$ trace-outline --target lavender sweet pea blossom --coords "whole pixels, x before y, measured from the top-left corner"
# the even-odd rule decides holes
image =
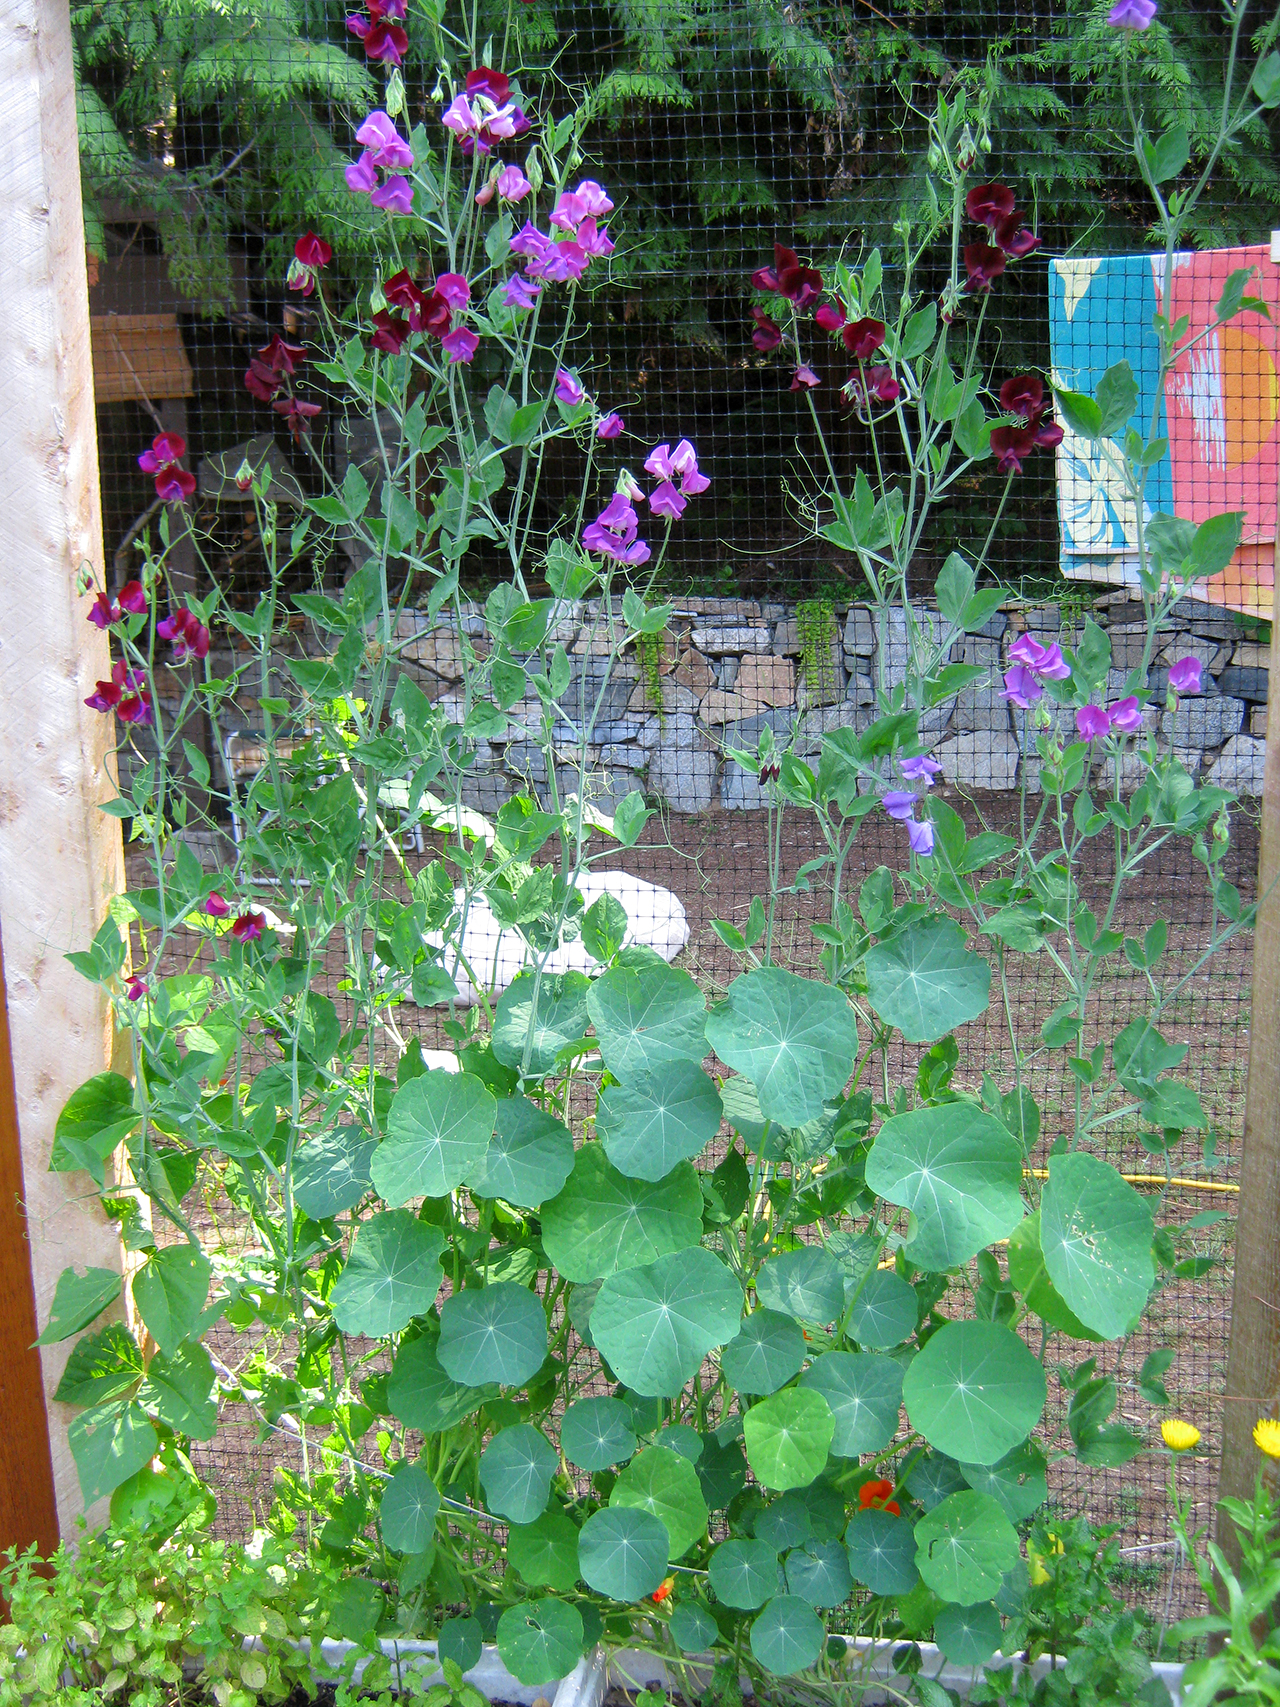
[[[523,171],[519,166],[508,165],[502,168],[497,174],[496,183],[497,192],[500,198],[509,202],[518,202],[532,192],[533,186]]]
[[[509,308],[526,310],[533,308],[535,299],[542,287],[519,274],[508,279],[504,284],[501,291],[501,300]]]
[[[1075,722],[1079,734],[1087,743],[1105,737],[1110,730],[1110,719],[1106,710],[1090,703],[1077,711],[1075,715]]]
[[[441,347],[452,363],[463,363],[468,362],[474,357],[480,340],[475,332],[465,327],[459,327],[451,331],[441,339]]]
[[[1009,657],[1012,664],[1022,666],[1032,672],[1039,679],[1066,680],[1071,673],[1058,644],[1054,643],[1047,647],[1041,646],[1030,634],[1023,634],[1010,648]]]
[[[687,500],[668,479],[659,484],[651,495],[649,501],[651,511],[655,514],[665,515],[674,520],[680,519],[687,505]]]
[[[576,244],[590,257],[606,257],[614,252],[615,246],[606,228],[600,228],[594,216],[587,216],[577,229]]]
[[[472,107],[465,94],[460,93],[449,103],[441,117],[441,123],[452,132],[460,140],[467,136],[473,137],[479,132],[481,121],[480,117]]]
[[[670,466],[680,478],[680,491],[687,496],[696,495],[708,489],[711,480],[699,470],[695,449],[689,440],[681,439],[670,456]]]
[[[376,171],[373,164],[373,151],[365,151],[357,161],[348,164],[344,170],[344,176],[347,186],[354,194],[370,194],[377,188],[378,182]]]
[[[1140,31],[1146,30],[1155,19],[1158,8],[1156,0],[1118,0],[1107,16],[1107,23],[1114,27]]]
[[[928,755],[918,755],[903,759],[899,767],[903,777],[909,781],[922,783],[926,787],[930,787],[935,779],[943,771],[940,762]]]
[[[411,213],[413,192],[411,183],[401,175],[394,175],[386,179],[381,186],[373,191],[370,198],[372,205],[382,210],[407,215]]]
[[[1043,689],[1028,667],[1016,664],[1004,674],[1004,686],[999,695],[1021,709],[1028,709],[1030,705],[1042,697]]]
[[[582,543],[589,552],[608,557],[631,567],[647,562],[651,554],[647,544],[636,537],[638,518],[626,495],[618,492],[596,519],[583,530]]]
[[[927,858],[933,855],[935,838],[933,825],[926,821],[910,820],[907,825],[908,836],[911,849],[918,857]]]
[[[414,155],[410,145],[399,133],[394,122],[385,111],[375,110],[368,115],[356,132],[356,140],[372,158],[372,165],[391,171],[399,171],[414,166]]]
[[[1175,662],[1169,671],[1168,686],[1179,694],[1199,695],[1202,690],[1202,668],[1201,661],[1194,657],[1183,657]]]
[[[904,822],[911,819],[919,797],[916,793],[904,791],[889,791],[882,796],[881,803],[888,816],[897,821]]]

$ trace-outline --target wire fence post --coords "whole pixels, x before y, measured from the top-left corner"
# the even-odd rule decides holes
[[[5,170],[0,176],[0,228],[5,232],[6,328],[0,343],[0,561],[4,592],[0,657],[0,898],[19,1154],[0,1178],[5,1192],[24,1191],[26,1238],[0,1225],[0,1300],[33,1286],[38,1320],[46,1321],[58,1274],[68,1265],[120,1268],[120,1245],[85,1176],[48,1173],[56,1119],[71,1091],[110,1064],[114,1036],[109,1003],[62,958],[91,940],[124,880],[119,822],[98,810],[115,793],[107,768],[113,721],[86,709],[84,698],[111,669],[107,637],[85,621],[87,601],[76,592],[77,573],[88,562],[101,574],[102,545],[84,237],[68,0],[11,0],[0,16],[0,133],[5,139]],[[49,1439],[60,1531],[69,1538],[83,1503],[66,1431],[72,1412],[49,1400]],[[30,1322],[0,1310],[0,1364],[26,1367]],[[53,1392],[70,1344],[42,1352],[45,1397]]]

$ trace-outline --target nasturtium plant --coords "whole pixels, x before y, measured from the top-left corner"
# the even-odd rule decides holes
[[[150,868],[72,963],[109,994],[123,1061],[76,1090],[58,1119],[52,1158],[120,1224],[128,1270],[63,1273],[39,1340],[69,1350],[59,1387],[85,1501],[110,1496],[113,1522],[165,1535],[207,1501],[188,1448],[216,1436],[222,1405],[288,1439],[266,1525],[318,1585],[312,1636],[436,1638],[445,1663],[472,1667],[487,1640],[526,1690],[546,1693],[596,1645],[639,1646],[675,1667],[710,1650],[720,1678],[840,1703],[850,1687],[836,1633],[935,1639],[956,1665],[1050,1646],[1035,1618],[1032,1553],[1059,1454],[1088,1476],[1143,1451],[1170,1362],[1133,1362],[1132,1334],[1156,1291],[1209,1260],[1163,1210],[1162,1167],[1208,1120],[1170,1027],[1181,980],[1164,926],[1127,938],[1117,922],[1157,849],[1179,842],[1210,898],[1203,958],[1253,922],[1224,872],[1232,797],[1184,768],[1160,719],[1201,686],[1194,657],[1151,675],[1169,611],[1236,549],[1241,519],[1151,515],[1149,480],[1168,448],[1140,423],[1124,363],[1086,397],[1001,371],[980,326],[986,293],[1034,244],[1010,186],[973,183],[994,96],[955,83],[931,119],[928,176],[892,266],[875,251],[822,272],[783,246],[758,273],[757,347],[805,349],[815,311],[857,364],[845,393],[877,450],[842,488],[845,445],[799,510],[870,588],[874,681],[837,728],[765,719],[754,751],[723,745],[764,803],[769,889],[717,934],[732,966],[714,987],[610,887],[661,805],[649,785],[609,793],[591,756],[675,614],[651,583],[684,510],[710,484],[688,439],[615,453],[625,423],[581,325],[582,275],[608,265],[613,197],[583,163],[585,108],[539,115],[514,68],[537,38],[450,3],[368,20],[383,100],[356,128],[341,192],[382,258],[376,284],[336,269],[324,234],[301,234],[289,283],[317,302],[306,332],[262,346],[246,381],[300,442],[344,419],[341,480],[318,450],[289,507],[266,464],[235,475],[267,573],[257,605],[228,601],[196,520],[170,512],[139,540],[137,579],[92,601],[116,658],[88,705],[115,716],[126,788],[109,806]],[[1006,669],[960,661],[966,635],[994,645],[1009,621],[981,551],[948,555],[928,610],[913,596],[927,519],[993,461],[1008,500],[1026,459],[1059,442],[1055,407],[1133,513],[1134,666],[1108,704],[1111,646],[1097,624],[1008,631]],[[971,828],[935,789],[940,711],[969,688],[995,689],[1020,718],[1019,834]],[[1237,279],[1207,329],[1156,321],[1160,395],[1186,341],[1252,310]],[[162,433],[142,455],[166,506],[194,490],[181,439]],[[1124,952],[1139,1009],[1113,1037],[1096,998],[1100,967]],[[859,826],[873,812],[901,827],[901,860],[855,877]],[[1062,1000],[1029,1027],[1017,958],[1053,964]],[[1193,194],[1157,199],[1167,289]],[[1130,1180],[1115,1161],[1128,1122],[1163,1162]],[[1073,1087],[1051,1112],[1032,1093],[1047,1062]],[[542,472],[578,469],[580,497],[548,503]],[[509,795],[490,767],[495,741],[528,780]],[[199,596],[175,572],[179,537],[200,554]],[[221,773],[190,737],[206,717]],[[460,592],[492,571],[483,606]],[[513,68],[484,63],[506,41]]]

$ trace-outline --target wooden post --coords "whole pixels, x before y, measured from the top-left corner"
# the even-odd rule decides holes
[[[120,1266],[120,1245],[85,1176],[47,1173],[56,1119],[71,1090],[110,1064],[113,1040],[109,1003],[62,958],[67,950],[88,945],[124,879],[119,824],[97,808],[114,794],[106,766],[113,723],[82,703],[111,668],[106,637],[85,621],[89,601],[76,592],[76,575],[86,563],[102,578],[102,548],[86,272],[68,0],[7,0],[0,12],[0,134],[4,139],[4,168],[0,175],[0,228],[3,232],[6,324],[0,348],[0,580],[0,918],[29,1244],[0,1236],[1,1297],[13,1293],[30,1254],[37,1316],[45,1323],[57,1278],[65,1266]],[[69,1540],[83,1500],[65,1434],[71,1413],[49,1400],[50,1444],[60,1528]],[[40,1354],[48,1399],[70,1349],[66,1344]],[[16,1331],[0,1310],[0,1361],[16,1358]]]
[[[1280,880],[1280,707],[1268,707],[1267,733],[1258,880],[1258,908],[1253,947],[1250,1045],[1235,1252],[1234,1283],[1227,1367],[1219,1496],[1252,1497],[1258,1467],[1267,1465],[1251,1438],[1254,1425],[1261,1416],[1280,1417]],[[1280,684],[1280,612],[1273,592],[1270,680]],[[1238,1559],[1230,1524],[1222,1521],[1218,1537],[1231,1563]],[[1280,536],[1275,559],[1280,565]]]

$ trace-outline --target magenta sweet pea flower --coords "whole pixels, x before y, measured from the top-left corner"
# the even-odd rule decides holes
[[[554,396],[565,405],[574,406],[586,401],[587,395],[577,376],[568,370],[558,369],[556,376]]]
[[[1078,732],[1087,743],[1105,737],[1110,730],[1110,719],[1106,710],[1090,703],[1077,711],[1075,715],[1075,721]]]
[[[610,412],[601,419],[596,429],[596,436],[605,440],[612,440],[620,436],[624,429],[625,425],[624,419],[616,412]]]
[[[624,493],[618,491],[596,519],[583,530],[582,543],[588,551],[633,566],[649,560],[650,552],[646,543],[636,537],[638,519],[632,504]]]
[[[1021,665],[1015,665],[1004,674],[1004,686],[1001,692],[1001,696],[1016,706],[1024,710],[1042,697],[1043,689],[1029,669]]]
[[[1169,671],[1168,684],[1177,694],[1198,695],[1202,690],[1202,662],[1196,657],[1183,657],[1175,662]]]
[[[664,480],[655,489],[648,500],[652,513],[669,516],[672,520],[680,519],[687,505],[687,499],[679,493],[669,480]]]
[[[679,477],[681,492],[686,496],[696,495],[708,489],[711,481],[699,469],[695,449],[689,440],[681,439],[668,458],[671,470]]]
[[[127,976],[125,988],[126,998],[131,1002],[137,1002],[149,993],[149,986],[144,976],[135,973]]]
[[[829,333],[834,333],[841,330],[846,323],[847,317],[843,309],[837,305],[827,304],[822,304],[817,309],[814,316],[816,324],[823,330]]]
[[[925,787],[929,787],[942,770],[941,763],[929,755],[917,755],[902,760],[900,766],[901,773],[906,780],[923,783]]]
[[[806,364],[801,364],[794,372],[789,390],[797,391],[803,388],[811,389],[821,384],[820,376],[810,367]]]
[[[676,472],[671,457],[670,445],[665,442],[655,447],[643,464],[644,469],[656,478],[670,480]]]
[[[929,822],[912,820],[907,823],[908,838],[912,852],[922,858],[931,857],[934,851],[935,834],[933,825]]]
[[[109,600],[104,592],[98,592],[86,620],[103,630],[120,621],[125,614],[145,614],[148,608],[148,600],[143,584],[135,579],[127,582],[115,599]]]
[[[762,353],[768,353],[782,344],[784,335],[772,318],[761,309],[753,308],[751,313],[756,322],[756,329],[752,336],[752,340],[756,348]]]
[[[435,289],[453,311],[467,307],[471,294],[471,286],[463,275],[447,273],[438,276],[435,282]]]
[[[1009,654],[1011,663],[1027,668],[1040,679],[1065,680],[1071,673],[1058,644],[1054,643],[1047,647],[1042,646],[1029,634],[1023,634],[1011,646]]]
[[[414,166],[414,156],[411,146],[400,135],[394,122],[385,111],[375,110],[368,115],[356,132],[356,140],[372,158],[372,165],[390,171],[398,171]]]
[[[394,175],[386,179],[381,186],[373,191],[370,198],[373,206],[385,211],[406,215],[412,212],[413,187],[404,176]]]
[[[295,243],[294,258],[302,265],[311,269],[321,268],[331,263],[333,251],[329,243],[309,230]]]
[[[243,943],[259,940],[267,927],[267,919],[263,913],[256,911],[248,911],[237,916],[230,925],[230,934],[234,939]]]
[[[346,19],[348,30],[362,42],[368,58],[400,66],[409,45],[407,31],[395,20],[404,19],[407,0],[367,0],[367,18],[359,14],[349,15]]]
[[[896,821],[904,822],[911,818],[919,797],[916,793],[904,791],[889,791],[882,796],[881,804],[887,815]]]
[[[1130,696],[1110,706],[1108,711],[1110,726],[1125,734],[1131,734],[1140,729],[1143,719],[1143,711],[1136,696]]]
[[[1114,27],[1140,31],[1146,30],[1155,19],[1158,9],[1156,0],[1118,0],[1107,16],[1107,23]]]
[[[540,292],[542,286],[516,274],[505,282],[501,291],[501,300],[509,308],[526,310],[533,308],[535,298]]]
[[[157,625],[157,636],[172,642],[175,662],[181,664],[190,656],[198,660],[204,659],[208,655],[210,644],[210,632],[195,614],[185,607],[179,607]]]
[[[111,680],[98,680],[95,685],[95,692],[83,701],[88,707],[103,713],[114,711],[121,721],[131,724],[145,725],[154,721],[149,689],[141,672],[129,669],[123,661],[118,661],[113,666]]]
[[[155,488],[158,496],[167,503],[183,503],[196,491],[196,477],[189,472],[175,467],[169,467],[155,477]]]
[[[595,217],[590,215],[581,222],[577,232],[576,243],[590,258],[606,257],[614,252],[615,246],[609,235],[607,228],[599,227]]]
[[[138,466],[146,472],[155,474],[178,463],[186,454],[186,441],[180,434],[165,431],[154,438],[150,447],[137,457]]]
[[[446,334],[441,340],[441,347],[452,363],[469,363],[474,356],[479,344],[479,338],[475,332],[465,327],[458,327]]]
[[[348,187],[354,194],[370,194],[379,187],[376,172],[373,163],[373,151],[365,151],[357,161],[348,164],[344,169],[344,178]]]
[[[549,217],[549,223],[569,233],[576,233],[578,226],[587,215],[587,209],[584,201],[571,191],[564,191],[559,196],[552,212]]]
[[[580,182],[574,193],[582,203],[588,216],[599,217],[606,215],[613,210],[615,205],[599,183],[588,179]]]
[[[460,139],[467,136],[474,136],[478,133],[481,121],[465,95],[460,93],[451,101],[442,114],[441,123]]]
[[[219,891],[214,890],[210,892],[204,904],[204,910],[207,915],[216,918],[227,917],[231,910],[229,904]]]
[[[532,192],[533,186],[519,166],[509,165],[502,168],[497,174],[496,183],[497,192],[500,198],[509,202],[518,202]]]

